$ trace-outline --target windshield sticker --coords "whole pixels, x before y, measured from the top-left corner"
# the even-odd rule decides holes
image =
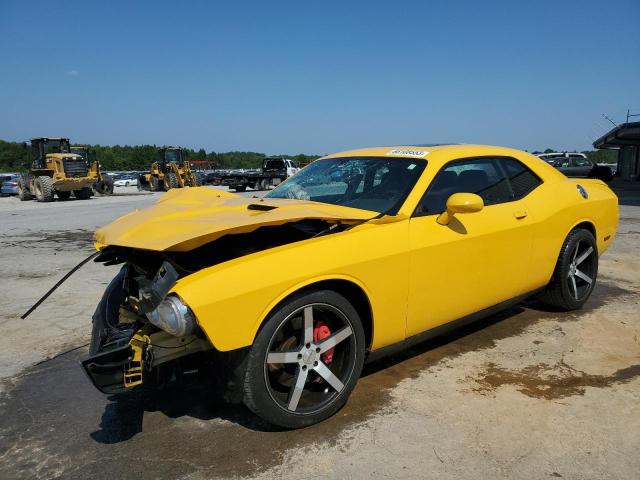
[[[416,166],[416,164],[412,164],[414,163],[410,164],[407,168],[409,170],[413,170]]]
[[[423,157],[424,157],[429,153],[428,151],[414,150],[407,150],[395,149],[397,150],[392,150],[387,153],[387,155],[400,156]]]

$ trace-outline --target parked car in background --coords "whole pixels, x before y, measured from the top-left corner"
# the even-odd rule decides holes
[[[134,186],[138,185],[138,182],[137,175],[133,174],[135,175],[123,175],[117,176],[114,182],[114,186],[123,187]]]
[[[10,175],[5,175],[0,177],[0,195],[18,195],[18,182],[19,176],[15,174]]]
[[[538,154],[537,156],[560,171],[568,177],[599,178],[606,181],[610,181],[613,177],[613,171],[609,165],[599,165],[588,158],[585,154],[576,152],[553,152]]]

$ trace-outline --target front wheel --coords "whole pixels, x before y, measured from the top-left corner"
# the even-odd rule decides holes
[[[174,188],[179,188],[180,186],[179,181],[177,175],[173,172],[169,172],[171,173],[166,174],[164,178],[164,186],[167,191]]]
[[[162,191],[164,187],[161,188],[161,184],[158,177],[156,176],[151,176],[150,179],[150,187],[151,191]]]
[[[34,182],[35,195],[38,202],[52,202],[54,199],[54,193],[53,182],[51,178],[47,176],[38,176]]]
[[[361,373],[365,351],[365,337],[359,314],[347,299],[334,291],[322,290],[297,295],[272,313],[258,334],[248,356],[244,384],[244,402],[254,413],[273,424],[287,428],[299,428],[317,423],[333,415],[345,404]]]
[[[568,311],[581,308],[591,294],[595,286],[598,269],[598,254],[596,241],[592,233],[585,229],[574,229],[567,237],[564,242],[550,283],[539,297],[541,301],[559,309]]]

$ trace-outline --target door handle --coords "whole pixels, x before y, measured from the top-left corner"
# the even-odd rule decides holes
[[[526,217],[527,216],[527,212],[523,210],[519,210],[519,211],[514,212],[514,217],[517,219],[522,219]]]

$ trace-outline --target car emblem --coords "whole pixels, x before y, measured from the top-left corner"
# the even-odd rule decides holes
[[[580,184],[576,184],[577,188],[580,194],[584,199],[588,199],[588,194],[586,190]]]

